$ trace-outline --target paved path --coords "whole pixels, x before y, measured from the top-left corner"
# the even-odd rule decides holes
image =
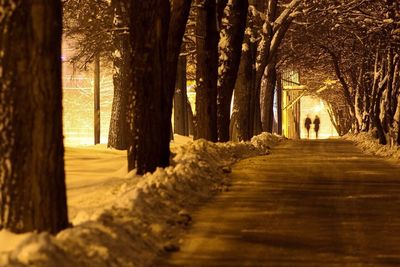
[[[251,158],[240,162],[234,166],[232,191],[221,194],[194,214],[194,224],[185,239],[180,252],[173,253],[168,261],[156,264],[159,266],[396,266],[400,266],[400,167],[383,160],[364,155],[349,142],[340,140],[294,141],[276,147],[270,156]]]

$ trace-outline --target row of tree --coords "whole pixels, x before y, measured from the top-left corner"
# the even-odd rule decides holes
[[[285,1],[271,0],[267,1],[261,0],[253,1],[241,0],[226,1],[220,0],[173,1],[169,22],[169,31],[164,41],[167,46],[166,57],[168,69],[159,68],[167,87],[159,91],[152,89],[151,99],[159,97],[163,100],[155,105],[162,108],[164,117],[157,119],[157,114],[147,114],[151,120],[151,126],[146,126],[154,129],[146,132],[145,137],[128,141],[129,136],[136,136],[127,125],[126,116],[135,116],[141,111],[126,108],[136,106],[129,102],[132,98],[137,102],[141,101],[133,95],[129,95],[132,77],[130,73],[137,64],[130,61],[133,57],[136,49],[129,40],[129,36],[134,36],[132,30],[136,30],[128,20],[130,8],[122,1],[93,0],[83,3],[78,0],[67,0],[65,7],[66,36],[77,41],[77,51],[72,61],[82,67],[92,61],[95,55],[99,54],[114,66],[114,97],[108,146],[119,149],[128,149],[132,155],[129,165],[130,169],[137,168],[138,173],[154,170],[156,166],[167,166],[169,157],[168,146],[171,131],[170,118],[172,111],[174,92],[175,94],[175,115],[188,118],[182,110],[187,108],[185,93],[186,88],[177,77],[186,77],[186,68],[179,68],[179,74],[176,67],[179,60],[179,52],[184,62],[179,66],[185,66],[184,55],[194,54],[193,60],[189,62],[195,71],[196,91],[196,113],[193,130],[195,139],[202,138],[212,141],[229,141],[233,128],[239,140],[248,140],[263,130],[272,131],[272,117],[273,81],[269,83],[269,89],[262,89],[262,81],[274,71],[279,47],[292,22],[299,13],[302,0]],[[140,159],[144,152],[155,161],[151,165],[147,162],[145,167]],[[235,92],[234,116],[235,120],[231,121],[231,105],[234,88]],[[152,72],[153,78],[145,77],[151,82],[158,74]],[[155,147],[165,147],[160,151],[151,151]],[[99,11],[94,6],[108,6]],[[264,96],[261,109],[260,104],[260,95]],[[176,129],[186,128],[176,124]],[[166,134],[163,138],[159,138],[160,133]],[[152,107],[149,102],[143,106]],[[267,68],[270,73],[264,73]],[[146,40],[141,38],[142,44]],[[176,97],[182,95],[184,99]],[[150,142],[146,147],[145,142]]]
[[[176,89],[185,90],[183,85],[176,86],[177,77],[186,76],[181,55],[194,54],[196,97],[195,137],[215,141],[228,141],[235,131],[238,140],[247,140],[261,131],[272,131],[273,99],[280,72],[285,69],[310,69],[305,81],[310,88],[324,80],[324,86],[314,91],[330,102],[332,119],[342,134],[350,127],[355,131],[375,129],[382,144],[392,139],[399,144],[399,120],[400,116],[399,85],[399,4],[394,0],[311,1],[297,0],[150,0],[143,1],[132,0],[65,0],[64,5],[64,30],[78,48],[74,61],[84,66],[98,56],[114,65],[114,98],[109,145],[121,149],[127,149],[129,170],[136,169],[139,175],[170,164],[171,117]],[[61,68],[62,1],[54,1],[50,4],[43,0],[32,3],[20,0],[4,0],[2,5],[0,20],[0,226],[16,232],[46,230],[54,233],[68,226],[65,188],[62,133]],[[233,93],[234,99],[232,118],[229,111]]]
[[[282,53],[283,67],[292,66],[305,70],[303,76],[303,82],[308,84],[310,88],[314,88],[313,93],[325,99],[331,107],[330,111],[333,122],[340,134],[345,134],[350,130],[354,132],[367,131],[373,131],[381,144],[391,143],[400,144],[399,122],[400,116],[399,104],[400,90],[399,64],[400,48],[400,6],[398,1],[387,0],[375,1],[370,0],[364,1],[354,0],[350,1],[316,1],[312,3],[313,7],[307,10],[305,16],[299,16],[297,21],[288,34]]]

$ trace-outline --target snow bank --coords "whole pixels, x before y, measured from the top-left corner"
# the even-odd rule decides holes
[[[1,230],[0,233],[0,253],[3,252],[8,252],[14,250],[17,246],[31,235],[31,233],[19,234],[15,234],[10,232],[6,230]]]
[[[126,151],[122,151],[107,149],[106,145],[98,145],[94,146],[67,147],[65,155],[66,180],[69,217],[74,225],[91,218],[96,218],[103,208],[104,209],[111,207],[115,201],[113,189],[127,180],[127,170]]]
[[[196,204],[209,198],[216,193],[225,189],[230,182],[224,172],[229,172],[229,166],[241,158],[269,153],[269,147],[284,139],[274,135],[263,133],[249,142],[235,143],[213,143],[202,140],[187,143],[186,145],[173,147],[174,156],[172,166],[163,169],[159,168],[153,173],[138,177],[132,173],[128,174],[130,178],[113,189],[115,203],[109,208],[101,211],[97,216],[84,219],[82,223],[61,232],[56,236],[52,236],[46,233],[31,233],[21,240],[18,245],[13,244],[13,250],[0,253],[0,266],[14,267],[31,266],[45,267],[116,266],[148,266],[159,253],[179,250],[179,235],[191,222],[190,210]]]
[[[362,132],[358,134],[348,134],[342,138],[352,141],[360,148],[366,153],[383,157],[395,160],[400,160],[400,151],[398,146],[380,145],[378,139],[374,138],[371,133]]]
[[[69,217],[73,225],[79,224],[88,220],[95,220],[104,210],[112,207],[117,200],[118,195],[114,191],[119,190],[120,186],[136,176],[127,173],[127,168],[126,151],[108,149],[105,144],[73,147],[67,147],[65,157],[68,205]],[[175,134],[174,139],[171,143],[171,148],[185,144],[193,140],[192,138]]]

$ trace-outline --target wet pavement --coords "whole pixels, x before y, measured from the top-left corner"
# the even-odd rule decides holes
[[[272,155],[246,159],[235,165],[232,174],[233,181],[230,191],[221,194],[193,214],[194,223],[184,238],[180,251],[172,254],[165,260],[158,262],[155,266],[400,266],[400,167],[385,160],[366,155],[348,141],[338,140],[320,140],[316,141],[298,140],[280,145],[273,149]]]

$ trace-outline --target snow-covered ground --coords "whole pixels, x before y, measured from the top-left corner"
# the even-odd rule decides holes
[[[148,266],[158,254],[179,249],[179,236],[190,223],[191,219],[190,212],[194,206],[208,199],[216,193],[225,190],[229,183],[228,177],[224,174],[230,171],[229,166],[239,159],[268,153],[270,147],[284,139],[274,135],[264,133],[245,143],[213,143],[203,140],[191,141],[183,137],[177,137],[171,146],[174,156],[172,166],[158,169],[152,174],[147,174],[142,177],[126,172],[126,157],[125,152],[110,150],[102,146],[66,149],[66,163],[69,215],[74,226],[61,232],[56,236],[52,236],[47,233],[30,233],[22,235],[15,235],[5,231],[0,231],[0,266],[14,267],[31,266],[50,267],[131,266]]]
[[[366,153],[379,156],[398,161],[400,158],[400,151],[398,146],[380,145],[378,139],[374,138],[371,133],[362,132],[358,134],[347,134],[344,139],[353,141],[354,143]]]

